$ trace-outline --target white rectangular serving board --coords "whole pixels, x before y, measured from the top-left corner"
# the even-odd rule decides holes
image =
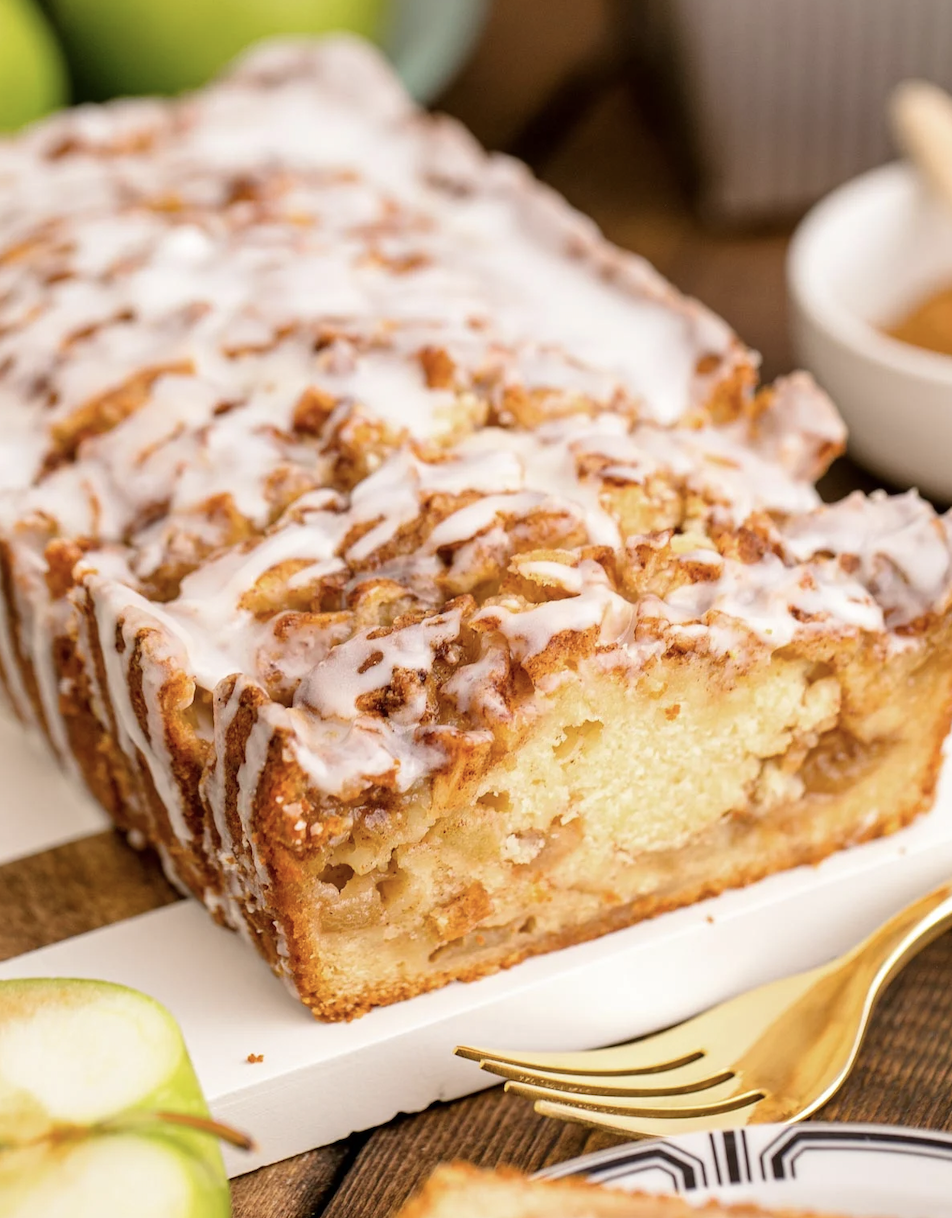
[[[0,704],[0,771],[2,786],[0,801],[0,865],[101,831],[110,825],[108,816],[77,782],[61,770],[45,743],[25,730]]]
[[[188,900],[15,958],[0,965],[0,978],[52,975],[102,978],[140,988],[166,1004],[180,1022],[214,1115],[251,1133],[258,1147],[250,1156],[227,1150],[228,1169],[234,1176],[387,1121],[398,1112],[419,1110],[436,1100],[458,1097],[492,1084],[476,1065],[453,1056],[456,1043],[498,1048],[572,1049],[610,1044],[674,1022],[750,986],[821,962],[852,944],[890,913],[952,876],[952,777],[947,768],[934,810],[902,833],[840,853],[814,868],[801,868],[588,943],[526,962],[511,970],[471,984],[458,984],[372,1013],[350,1024],[318,1024],[238,936],[216,927],[199,904]],[[0,724],[0,757],[5,793],[0,810],[0,863],[96,830],[104,819],[56,773],[52,762]],[[262,1063],[249,1064],[248,1054],[263,1054]]]

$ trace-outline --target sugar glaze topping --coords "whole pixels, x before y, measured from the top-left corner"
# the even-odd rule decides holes
[[[41,630],[69,629],[51,572],[56,554],[96,603],[99,636],[108,643],[146,629],[164,641],[153,653],[157,689],[177,667],[214,699],[214,737],[239,704],[230,677],[267,693],[246,778],[261,769],[272,729],[284,728],[317,791],[349,801],[371,786],[404,791],[442,765],[452,741],[482,748],[493,722],[517,712],[516,672],[544,693],[564,679],[566,654],[635,673],[667,652],[699,649],[738,664],[830,634],[892,638],[950,601],[950,525],[914,496],[822,506],[811,483],[842,444],[842,426],[826,399],[802,373],[755,397],[752,358],[717,317],[679,295],[640,259],[620,252],[512,160],[487,156],[452,122],[419,116],[371,52],[337,40],[318,46],[261,49],[218,86],[178,103],[131,102],[63,114],[0,146],[0,405],[8,439],[0,456],[0,521]],[[162,722],[144,728],[127,704],[119,725],[130,750],[161,756]],[[109,689],[127,679],[128,648],[110,659]],[[57,719],[55,682],[47,681],[46,717]],[[176,791],[161,792],[174,815]]]

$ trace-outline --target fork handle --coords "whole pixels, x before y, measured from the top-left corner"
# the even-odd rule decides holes
[[[947,883],[915,901],[896,914],[855,947],[848,955],[869,978],[871,1000],[884,988],[905,964],[952,925],[952,883]]]

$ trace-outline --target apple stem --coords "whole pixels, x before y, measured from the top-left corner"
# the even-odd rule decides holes
[[[188,1127],[214,1136],[237,1148],[247,1151],[255,1150],[255,1143],[249,1136],[234,1128],[225,1124],[211,1119],[178,1112],[159,1111],[152,1114],[159,1120]]]

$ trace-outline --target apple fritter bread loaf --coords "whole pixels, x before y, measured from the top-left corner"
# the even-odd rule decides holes
[[[609,1190],[583,1180],[532,1181],[513,1169],[480,1170],[464,1163],[455,1163],[439,1167],[415,1197],[400,1211],[398,1218],[698,1218],[724,1218],[731,1211],[718,1207],[716,1213],[709,1209],[699,1210],[677,1197],[625,1193],[614,1189]],[[743,1218],[763,1218],[759,1213],[745,1210]]]
[[[0,606],[0,665],[9,700],[137,843],[154,846],[171,878],[250,940],[316,1015],[338,1019],[619,927],[899,827],[930,803],[950,713],[952,526],[914,494],[821,504],[812,484],[844,442],[837,413],[804,374],[758,390],[755,358],[723,323],[599,232],[510,158],[485,155],[455,123],[418,113],[372,50],[338,39],[260,47],[212,89],[175,102],[129,101],[63,113],[0,145]]]
[[[532,1181],[511,1168],[478,1169],[462,1162],[440,1166],[417,1195],[400,1212],[397,1218],[772,1218],[814,1218],[809,1212],[789,1210],[765,1210],[752,1204],[726,1205],[713,1201],[699,1207],[677,1196],[624,1192],[575,1178]]]

